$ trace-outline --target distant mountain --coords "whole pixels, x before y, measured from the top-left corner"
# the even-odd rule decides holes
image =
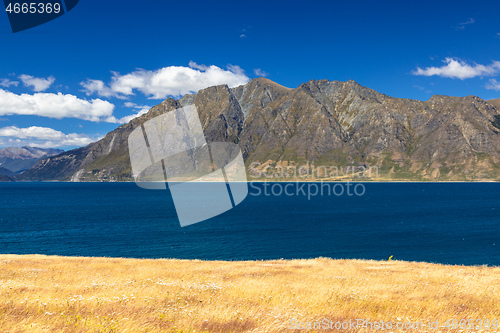
[[[63,150],[57,149],[47,149],[32,147],[24,146],[26,147],[12,147],[0,149],[0,167],[10,170],[13,174],[21,172],[31,168],[33,166],[42,158],[53,156],[59,154],[63,152]]]
[[[224,141],[237,143],[242,150],[247,167],[256,162],[278,170],[280,166],[298,166],[311,161],[317,166],[360,169],[373,168],[378,171],[379,180],[500,180],[500,107],[474,96],[461,97],[433,96],[428,101],[394,98],[364,87],[353,81],[344,82],[323,80],[306,82],[293,90],[261,77],[235,89],[224,85],[208,88],[177,100],[170,98],[153,108],[146,114],[137,118],[109,133],[101,141],[52,157],[43,159],[18,178],[22,180],[122,181],[132,180],[127,141],[130,132],[146,121],[171,110],[194,103],[198,110],[207,141]]]
[[[11,182],[14,180],[8,176],[4,175],[0,175],[0,182]]]
[[[8,169],[1,167],[0,168],[0,175],[5,176],[12,177],[16,174],[15,173]]]

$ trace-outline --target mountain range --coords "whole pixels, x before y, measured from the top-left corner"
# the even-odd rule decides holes
[[[11,147],[0,149],[0,175],[3,175],[11,177],[15,175],[31,168],[42,158],[57,155],[64,151],[60,149],[47,149],[25,146],[23,147]]]
[[[207,142],[220,141],[238,143],[250,175],[277,172],[284,169],[303,165],[328,168],[328,172],[324,171],[308,178],[342,179],[359,178],[378,180],[418,180],[447,181],[500,180],[500,100],[488,102],[474,96],[458,97],[436,95],[425,101],[390,97],[351,81],[312,80],[294,89],[288,88],[264,78],[257,78],[240,87],[230,88],[226,85],[210,87],[178,99],[169,98],[152,108],[149,112],[110,132],[102,139],[87,146],[39,160],[32,168],[17,176],[15,180],[108,181],[132,181],[127,139],[130,133],[143,123],[157,116],[181,107],[194,104],[197,108]],[[363,174],[360,170],[375,170],[369,175]],[[342,170],[335,175],[329,170]],[[356,170],[352,174],[344,170]]]

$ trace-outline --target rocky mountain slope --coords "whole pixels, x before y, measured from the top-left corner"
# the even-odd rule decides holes
[[[246,165],[254,171],[279,171],[287,168],[314,164],[322,172],[315,173],[315,178],[344,179],[364,175],[359,170],[374,170],[368,177],[381,180],[500,180],[500,107],[473,96],[462,97],[434,96],[427,101],[394,98],[364,87],[353,81],[344,82],[323,80],[306,82],[295,89],[286,88],[266,79],[253,79],[245,85],[230,89],[225,85],[208,88],[178,100],[170,98],[153,108],[146,114],[137,118],[109,133],[101,140],[84,147],[41,160],[31,169],[22,174],[19,180],[132,181],[127,139],[132,130],[146,121],[171,110],[194,103],[198,110],[207,141],[224,141],[237,143],[243,152]],[[356,175],[345,176],[345,170],[356,170]]]
[[[63,152],[63,150],[57,149],[47,149],[32,147],[24,146],[26,147],[12,147],[0,149],[0,167],[7,169],[13,173],[18,173],[23,171],[29,169],[36,164],[36,162],[42,158],[57,155]]]
[[[486,101],[493,105],[497,108],[500,108],[500,98],[498,99],[497,99],[490,100]]]

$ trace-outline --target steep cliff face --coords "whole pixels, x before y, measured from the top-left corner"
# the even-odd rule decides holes
[[[260,78],[251,81],[245,85],[231,89],[224,85],[205,89],[177,100],[169,98],[143,115],[109,133],[101,141],[41,161],[21,176],[21,180],[67,180],[80,181],[99,180],[104,181],[131,180],[131,169],[128,154],[127,138],[131,131],[144,122],[168,111],[194,103],[197,108],[207,141],[236,142],[242,149],[247,166],[257,162],[275,168],[286,165],[299,165],[308,161],[323,166],[376,168],[381,179],[436,180],[500,180],[500,115],[497,106],[473,96],[463,97],[435,96],[426,101],[392,98],[360,85],[353,81],[344,82],[321,80],[307,82],[295,89],[286,88],[266,79]]]

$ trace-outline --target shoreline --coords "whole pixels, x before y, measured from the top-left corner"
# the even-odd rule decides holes
[[[336,261],[370,262],[373,263],[388,263],[395,262],[411,264],[425,264],[442,266],[447,267],[493,268],[500,268],[500,265],[498,266],[486,264],[468,265],[464,264],[445,264],[437,262],[419,261],[411,261],[395,259],[387,260],[368,259],[360,258],[334,258],[321,256],[312,258],[300,258],[286,259],[282,258],[276,259],[264,259],[232,260],[221,260],[199,259],[166,258],[149,258],[127,257],[113,257],[91,256],[81,256],[51,255],[32,253],[34,254],[6,254],[0,253],[0,261],[7,257],[18,258],[31,258],[31,257],[39,259],[68,259],[75,260],[79,259],[92,260],[108,260],[157,261],[188,262],[221,263],[259,263],[274,262],[278,261],[282,262],[305,261],[323,260]]]

